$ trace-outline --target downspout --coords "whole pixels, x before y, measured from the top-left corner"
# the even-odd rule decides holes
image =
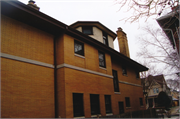
[[[57,93],[58,95],[57,87],[58,89],[57,82],[57,52],[56,47],[57,49],[56,41],[59,37],[60,35],[56,35],[54,38],[54,42],[53,40],[54,44],[53,42],[54,46],[54,99],[55,113],[55,118],[61,118],[58,114],[58,98]],[[66,26],[63,31],[61,35],[64,34],[65,34],[68,29],[68,27]]]

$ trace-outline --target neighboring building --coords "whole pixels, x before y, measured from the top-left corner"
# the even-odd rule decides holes
[[[172,93],[171,94],[173,102],[173,106],[179,106],[179,91],[174,90],[170,92]]]
[[[174,49],[177,49],[178,54],[180,50],[180,48],[179,50],[180,44],[179,39],[180,41],[179,32],[179,5],[174,7],[173,7],[171,12],[157,19],[157,21],[160,26],[163,30],[169,39]]]
[[[129,53],[126,35],[120,27],[117,32],[117,35],[99,22],[82,22],[82,25],[78,22],[70,26],[68,26],[53,18],[39,11],[39,7],[34,5],[34,1],[30,0],[28,6],[18,1],[1,1],[1,117],[6,118],[50,118],[59,117],[63,118],[84,117],[88,118],[99,115],[103,116],[114,115],[131,111],[141,110],[145,110],[145,105],[139,72],[146,71],[149,69],[129,58]],[[120,48],[121,54],[113,49],[113,40],[117,37],[121,47]],[[87,25],[84,29],[83,25]],[[75,24],[77,27],[75,30]]]
[[[145,80],[144,91],[142,92],[146,92],[148,97],[147,98],[147,103],[146,108],[150,108],[158,106],[157,105],[157,98],[159,94],[159,92],[163,91],[167,93],[170,98],[171,98],[170,88],[167,85],[163,75],[159,75],[155,76],[150,75],[146,78],[145,78],[141,80]]]

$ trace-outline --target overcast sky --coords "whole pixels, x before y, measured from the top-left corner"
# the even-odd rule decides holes
[[[40,6],[40,11],[64,23],[68,25],[70,25],[75,22],[78,21],[98,21],[116,33],[118,27],[121,27],[123,30],[127,35],[128,42],[129,44],[130,56],[132,59],[136,59],[136,53],[138,49],[137,37],[140,33],[139,29],[140,27],[145,25],[147,23],[142,22],[143,20],[139,23],[133,23],[131,24],[127,22],[121,21],[120,20],[125,17],[129,15],[125,11],[125,9],[120,11],[119,10],[119,5],[115,4],[115,0],[33,0],[37,3],[35,3],[39,8]],[[119,51],[117,40],[116,39],[114,43],[115,49]],[[27,4],[29,0],[18,0],[26,4]]]

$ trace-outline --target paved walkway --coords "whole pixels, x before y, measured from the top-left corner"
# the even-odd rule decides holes
[[[180,107],[178,106],[174,107],[172,107],[170,111],[171,111],[171,118],[174,119],[180,119]],[[165,114],[164,117],[164,118],[168,118]]]

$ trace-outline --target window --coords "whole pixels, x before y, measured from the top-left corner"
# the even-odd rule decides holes
[[[141,98],[139,98],[140,104],[140,106],[143,106],[143,99]]]
[[[129,97],[125,97],[126,107],[130,107],[130,98]]]
[[[91,110],[91,115],[101,114],[100,113],[100,108],[99,99],[99,95],[97,94],[90,94],[90,98]]]
[[[99,66],[106,68],[104,67],[106,67],[105,62],[105,54],[101,52],[99,52]]]
[[[74,52],[77,54],[84,56],[84,44],[78,41],[74,40]]]
[[[153,92],[156,93],[156,89],[154,87]]]
[[[114,90],[114,92],[119,92],[119,83],[117,73],[117,71],[113,70],[112,69],[113,76]]]
[[[156,93],[159,93],[159,89],[157,87],[156,89]]]
[[[82,32],[85,34],[89,35],[93,35],[93,31],[92,26],[83,26],[82,28]]]
[[[141,78],[139,76],[139,72],[136,72],[136,78]]]
[[[127,71],[125,66],[122,66],[122,73],[123,75],[127,75]]]
[[[123,114],[124,112],[124,102],[118,102],[119,106],[119,114]]]
[[[153,88],[154,95],[155,93],[159,93],[159,89],[157,88]]]
[[[84,112],[83,101],[83,94],[79,93],[73,93],[73,107],[74,117],[84,116]]]
[[[103,43],[108,46],[109,46],[108,42],[108,38],[106,33],[104,31],[103,33]]]
[[[112,113],[111,106],[111,96],[109,95],[105,95],[105,101],[106,113]]]

